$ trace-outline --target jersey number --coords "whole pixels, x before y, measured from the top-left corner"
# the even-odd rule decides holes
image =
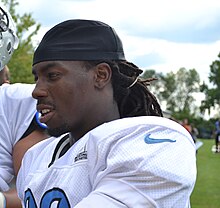
[[[57,203],[57,208],[70,208],[70,204],[65,194],[61,189],[57,188],[53,188],[53,189],[47,191],[43,196],[41,200],[40,207],[41,208],[51,208],[51,207],[53,203]],[[33,195],[30,189],[28,189],[25,193],[24,204],[25,202],[25,208],[37,208],[37,206]]]

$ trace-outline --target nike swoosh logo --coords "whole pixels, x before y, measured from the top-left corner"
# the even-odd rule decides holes
[[[170,142],[171,143],[176,142],[176,140],[168,139],[159,139],[151,138],[150,135],[152,134],[147,134],[145,138],[144,139],[145,143],[149,144],[153,144],[166,142]]]

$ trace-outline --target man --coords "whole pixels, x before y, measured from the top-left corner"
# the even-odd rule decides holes
[[[36,111],[36,100],[33,99],[31,95],[35,85],[27,84],[21,84],[4,85],[0,86],[0,208],[17,208],[22,206],[17,196],[16,189],[10,187],[13,177],[16,176],[20,166],[21,160],[24,154],[29,147],[47,137],[48,137],[45,131],[45,126],[39,122],[39,115]],[[18,44],[18,40],[15,31],[15,27],[12,18],[5,8],[4,9],[1,5],[0,10],[0,73],[4,70]],[[0,76],[5,76],[2,72]],[[2,81],[6,78],[2,77]]]
[[[218,153],[220,150],[219,150],[220,136],[220,119],[218,119],[215,123],[215,143],[216,151],[214,152]]]
[[[168,207],[188,208],[190,204],[190,195],[195,184],[196,172],[195,146],[189,133],[180,125],[168,119],[162,117],[162,111],[154,95],[150,93],[147,86],[151,80],[140,80],[139,75],[143,72],[138,67],[125,59],[122,44],[114,29],[102,22],[89,20],[68,20],[57,25],[46,33],[34,54],[33,65],[33,71],[36,81],[36,85],[32,95],[37,101],[37,109],[42,114],[40,121],[47,124],[49,133],[57,137],[66,132],[71,132],[61,138],[50,138],[30,148],[25,155],[18,175],[17,182],[18,195],[22,201],[23,207],[34,207],[39,208],[54,207],[95,208],[107,207],[111,208],[140,207]]]

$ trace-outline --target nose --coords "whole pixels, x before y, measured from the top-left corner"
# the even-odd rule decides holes
[[[35,99],[39,99],[43,97],[47,97],[48,94],[46,89],[45,89],[41,86],[36,83],[35,87],[32,93],[32,97]]]

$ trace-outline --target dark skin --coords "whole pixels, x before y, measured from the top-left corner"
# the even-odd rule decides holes
[[[13,148],[12,156],[13,160],[13,164],[15,173],[15,177],[16,176],[19,170],[21,163],[23,157],[25,153],[30,147],[39,142],[47,138],[48,138],[48,136],[45,132],[45,131],[39,129],[34,131],[26,137],[21,140],[17,142]],[[17,195],[17,192],[15,188],[12,188],[8,191],[3,193],[6,199],[6,207],[9,208],[21,208],[21,202]]]
[[[7,66],[6,65],[3,69],[3,70],[0,71],[0,85],[4,84],[5,83],[10,83],[9,76],[10,72],[9,74],[9,70]]]
[[[117,104],[113,98],[113,91],[111,81],[112,72],[110,66],[105,63],[101,63],[88,70],[85,66],[84,62],[76,61],[48,61],[36,64],[33,68],[33,73],[35,76],[36,82],[36,86],[32,94],[34,98],[38,100],[37,110],[41,111],[47,109],[47,112],[43,120],[47,125],[50,131],[56,136],[70,131],[75,140],[77,140],[92,129],[105,122],[111,121],[120,118]]]

